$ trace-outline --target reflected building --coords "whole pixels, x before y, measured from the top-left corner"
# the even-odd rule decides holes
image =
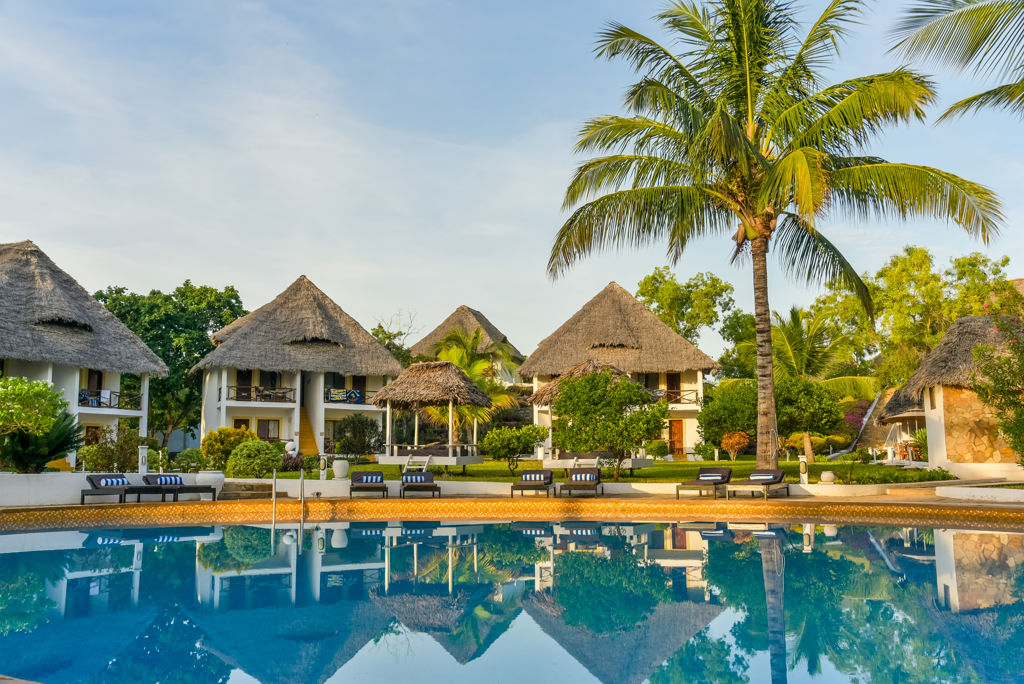
[[[941,607],[953,613],[982,610],[1020,602],[1021,596],[1016,586],[1024,568],[1024,534],[943,529],[934,531],[937,602]]]

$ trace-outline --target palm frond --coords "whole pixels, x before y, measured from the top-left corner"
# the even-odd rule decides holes
[[[939,122],[976,112],[984,108],[1004,109],[1014,114],[1024,116],[1024,78],[1022,80],[1001,85],[967,98],[951,106],[938,120]]]
[[[803,220],[810,224],[825,201],[826,185],[823,160],[824,156],[819,150],[808,147],[802,147],[789,152],[770,167],[761,185],[759,207],[771,205],[782,207],[795,206],[796,210]]]
[[[642,116],[627,117],[617,116],[603,116],[588,120],[579,131],[575,149],[577,153],[596,151],[624,151],[630,147],[637,153],[661,151],[667,156],[684,153],[691,143],[691,136],[676,129],[669,124]]]
[[[647,36],[616,22],[610,22],[604,30],[599,33],[595,51],[597,56],[609,59],[624,58],[636,72],[652,75],[659,80],[671,83],[695,94],[706,94],[701,82],[689,68],[666,48]]]
[[[627,184],[634,188],[667,185],[676,185],[690,183],[692,174],[690,166],[682,162],[649,155],[620,154],[590,159],[583,163],[577,168],[567,189],[563,203],[563,210],[574,206],[583,199],[596,196],[603,192],[619,190],[622,186]]]
[[[877,378],[870,376],[843,376],[818,380],[819,384],[835,392],[842,397],[848,396],[857,399],[871,399],[876,395],[879,389],[879,384]]]

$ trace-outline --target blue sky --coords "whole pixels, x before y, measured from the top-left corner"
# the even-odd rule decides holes
[[[594,257],[553,283],[543,270],[553,234],[562,223],[561,194],[576,162],[571,150],[576,128],[588,116],[616,113],[631,75],[623,65],[593,59],[594,35],[608,19],[656,33],[650,18],[661,4],[634,0],[573,0],[497,3],[478,0],[352,0],[329,2],[33,2],[0,2],[0,240],[32,239],[90,290],[117,283],[135,290],[170,289],[183,280],[238,287],[247,306],[255,309],[304,273],[368,328],[400,310],[415,314],[415,327],[424,334],[460,303],[481,309],[526,353],[612,279],[632,290],[642,276],[665,261],[663,248]],[[940,261],[973,250],[1014,257],[1010,275],[1024,276],[1022,252],[1024,127],[1005,114],[985,114],[958,123],[901,128],[881,139],[874,151],[891,159],[931,164],[986,184],[1000,192],[1008,222],[1003,234],[987,249],[944,224],[857,224],[829,220],[821,227],[861,271],[875,269],[906,243],[931,247]],[[845,48],[835,78],[887,70],[900,62],[886,53],[886,35],[903,2],[875,3]],[[676,268],[681,278],[709,269],[735,283],[740,306],[752,307],[748,271],[728,265],[729,243],[709,240],[696,244]],[[775,309],[811,302],[818,292],[773,271],[770,286]],[[923,64],[936,78],[946,104],[973,91],[972,82]],[[701,345],[712,354],[721,348],[716,335],[705,335]],[[808,16],[825,3],[806,2]]]

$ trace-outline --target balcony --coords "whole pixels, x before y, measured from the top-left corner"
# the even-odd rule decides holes
[[[700,398],[698,389],[689,389],[681,390],[663,390],[651,391],[656,398],[665,400],[670,404],[697,404]]]
[[[78,395],[78,407],[130,410],[136,411],[141,409],[141,394],[132,392],[122,392],[114,390],[97,390],[81,389]]]
[[[227,401],[250,402],[281,403],[295,403],[295,388],[281,387],[246,386],[227,386]],[[222,399],[222,391],[218,388],[218,400]]]
[[[377,392],[373,391],[337,389],[333,388],[326,388],[324,391],[324,404],[331,404],[371,405],[372,396]]]

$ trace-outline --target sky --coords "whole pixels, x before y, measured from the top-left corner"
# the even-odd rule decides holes
[[[664,37],[650,18],[662,5],[654,0],[522,0],[504,4],[479,0],[189,1],[94,0],[90,3],[31,0],[0,4],[0,242],[31,239],[90,291],[117,284],[138,292],[172,289],[185,280],[221,287],[234,284],[250,310],[267,302],[303,273],[367,328],[401,313],[413,316],[414,342],[462,303],[482,311],[526,354],[612,279],[633,292],[638,280],[666,261],[664,246],[588,258],[554,282],[544,270],[553,237],[565,218],[560,199],[578,158],[572,150],[576,130],[588,116],[622,113],[621,98],[633,76],[625,65],[593,58],[596,33],[610,20]],[[945,223],[857,223],[829,219],[819,226],[861,272],[874,271],[907,243],[929,247],[943,266],[950,257],[974,251],[1011,256],[1010,276],[1023,277],[1024,217],[1024,126],[1008,115],[991,112],[950,124],[933,125],[941,108],[987,84],[929,65],[916,65],[938,82],[940,99],[931,121],[886,133],[872,151],[893,160],[933,165],[990,186],[1000,194],[1007,220],[1001,236],[986,248]],[[888,53],[890,30],[904,2],[874,2],[845,46],[836,79],[891,69],[903,61]],[[721,237],[695,243],[675,267],[680,281],[708,269],[733,283],[739,307],[752,309],[749,266],[729,266],[730,242]],[[820,289],[788,280],[775,268],[770,274],[771,302],[777,311],[812,302]],[[701,337],[700,347],[716,356],[722,341],[712,332]],[[808,19],[826,3],[806,0]]]

